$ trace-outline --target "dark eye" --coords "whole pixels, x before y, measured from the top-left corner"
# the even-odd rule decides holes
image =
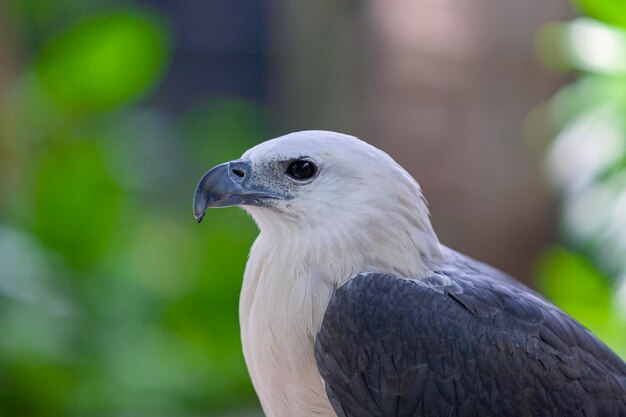
[[[299,180],[303,180],[308,179],[314,176],[317,170],[315,164],[310,161],[304,160],[298,160],[291,163],[288,167],[286,173],[293,178]]]

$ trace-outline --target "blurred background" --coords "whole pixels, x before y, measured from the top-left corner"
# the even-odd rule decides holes
[[[494,265],[537,288],[594,331],[626,358],[626,3],[612,0],[533,0],[510,2],[483,0],[323,0],[292,2],[285,0],[106,1],[102,0],[0,0],[0,416],[22,417],[82,416],[127,417],[256,416],[261,414],[242,359],[236,306],[247,252],[257,232],[251,220],[237,209],[212,211],[198,227],[191,213],[191,198],[197,180],[213,164],[235,158],[255,143],[295,130],[326,129],[355,134],[390,153],[419,180],[430,202],[433,222],[443,243]]]

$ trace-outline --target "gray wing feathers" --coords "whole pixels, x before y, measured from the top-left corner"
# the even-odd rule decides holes
[[[626,417],[626,365],[591,333],[564,313],[524,287],[485,277],[482,281],[443,271],[424,281],[417,282],[379,274],[357,275],[336,291],[329,304],[315,347],[316,360],[332,405],[340,417],[408,416],[511,416]]]

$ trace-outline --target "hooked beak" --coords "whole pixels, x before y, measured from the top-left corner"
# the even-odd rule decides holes
[[[249,184],[249,179],[251,171],[251,165],[249,161],[241,160],[224,163],[216,166],[208,171],[200,180],[195,190],[193,206],[195,219],[200,223],[204,216],[205,212],[208,208],[212,208],[247,205],[259,206],[263,206],[263,201],[269,198],[274,199],[278,199],[282,198],[280,195],[264,190],[259,189]]]

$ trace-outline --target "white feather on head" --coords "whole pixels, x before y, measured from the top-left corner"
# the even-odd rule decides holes
[[[318,173],[312,180],[302,183],[295,181],[280,184],[283,188],[287,187],[294,198],[275,202],[273,207],[245,207],[257,223],[263,235],[281,242],[290,247],[296,247],[311,263],[327,262],[331,268],[329,278],[337,285],[354,273],[363,272],[358,269],[366,267],[368,271],[392,273],[409,278],[421,278],[428,272],[425,259],[439,259],[442,255],[439,242],[431,226],[427,204],[416,181],[386,153],[352,136],[328,131],[302,131],[279,137],[262,143],[248,150],[241,158],[252,161],[253,170],[284,161],[306,158],[317,164]]]

